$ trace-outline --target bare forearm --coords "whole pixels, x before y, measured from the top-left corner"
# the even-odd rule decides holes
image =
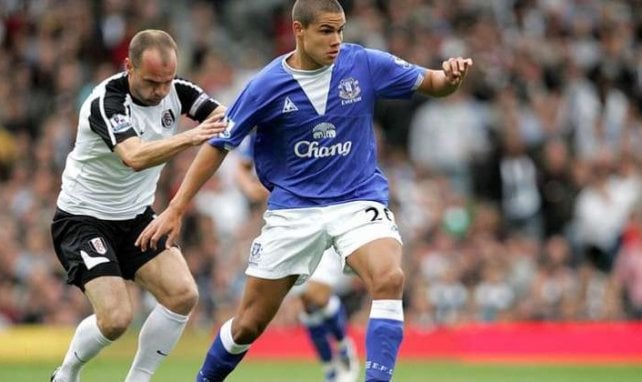
[[[137,171],[143,170],[152,167],[162,164],[166,162],[179,153],[192,146],[190,140],[183,134],[179,134],[170,138],[157,141],[147,142],[141,143],[128,159],[128,165]]]
[[[224,130],[226,123],[223,119],[225,107],[219,106],[202,122],[198,126],[171,137],[155,141],[146,142],[137,137],[132,137],[120,143],[116,146],[115,150],[122,159],[125,164],[135,170],[138,171],[164,163],[182,151],[190,147],[199,145]]]
[[[203,144],[200,149],[189,168],[177,192],[170,202],[168,207],[177,211],[182,215],[191,201],[200,189],[211,177],[220,166],[228,151],[211,146],[208,144]]]
[[[443,97],[451,94],[458,89],[460,83],[454,84],[449,82],[443,70],[427,70],[425,78],[418,90],[423,94],[435,97]]]
[[[426,95],[437,97],[443,97],[451,94],[458,89],[465,77],[469,69],[473,64],[472,59],[468,58],[457,57],[448,59],[442,63],[442,70],[426,70],[424,78],[418,89],[418,91]]]

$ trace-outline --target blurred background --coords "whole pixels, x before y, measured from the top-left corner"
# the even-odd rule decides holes
[[[380,101],[376,110],[380,163],[391,184],[391,204],[404,239],[406,281],[405,308],[407,324],[420,328],[452,327],[471,323],[541,321],[621,321],[642,319],[642,53],[642,0],[344,0],[347,17],[344,40],[389,51],[415,64],[440,69],[442,60],[455,56],[473,57],[475,64],[461,90],[443,100],[418,96],[408,101]],[[219,101],[228,105],[252,75],[275,56],[293,50],[288,0],[181,1],[161,0],[0,0],[0,289],[0,328],[24,324],[73,325],[91,312],[87,301],[77,288],[65,286],[63,271],[52,248],[49,230],[66,156],[73,147],[79,107],[92,86],[121,69],[130,37],[143,28],[167,29],[179,44],[179,76],[193,80]],[[191,325],[209,328],[230,316],[240,296],[250,244],[262,224],[263,203],[246,199],[234,182],[235,157],[231,154],[222,169],[199,193],[184,223],[181,246],[200,287],[201,300]],[[182,178],[195,152],[189,151],[169,162],[164,171],[155,206],[161,212]],[[365,324],[370,307],[357,280],[340,290],[356,325]],[[296,325],[297,302],[286,302],[273,325]],[[132,285],[132,294],[143,318],[152,301]],[[194,124],[183,120],[185,129]]]

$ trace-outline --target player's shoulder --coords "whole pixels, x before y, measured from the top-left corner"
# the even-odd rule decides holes
[[[94,99],[98,97],[105,98],[110,98],[115,97],[120,98],[125,97],[129,90],[126,72],[120,72],[109,77],[103,80],[93,88],[88,98],[88,100]]]
[[[199,92],[203,92],[203,89],[198,85],[196,83],[189,79],[184,77],[176,76],[173,80],[172,82],[174,86],[174,87],[179,88],[183,87],[186,88],[193,89]]]
[[[103,102],[113,102],[110,100],[121,103],[128,92],[128,85],[126,72],[119,72],[103,80],[99,84],[95,85],[87,97],[84,102],[90,104],[99,99]]]
[[[288,80],[292,77],[283,69],[282,62],[285,56],[279,56],[265,66],[251,78],[246,87],[250,90],[260,93],[268,93],[274,89],[282,86],[283,82]]]
[[[283,68],[283,61],[286,56],[282,55],[274,59],[266,65],[254,76],[253,81],[258,83],[272,81],[287,74]]]
[[[100,83],[96,88],[104,88],[106,91],[118,93],[128,93],[128,89],[127,72],[119,72],[107,78]]]
[[[342,43],[339,58],[336,63],[339,67],[346,66],[351,66],[355,64],[355,63],[359,64],[368,60],[371,54],[371,50],[361,45],[353,43]]]
[[[350,57],[354,58],[367,53],[367,48],[361,45],[354,43],[342,43],[341,48],[341,52],[340,56],[346,57]]]
[[[342,53],[345,52],[354,53],[365,52],[366,50],[367,49],[363,46],[355,43],[342,43],[341,45],[341,49]]]

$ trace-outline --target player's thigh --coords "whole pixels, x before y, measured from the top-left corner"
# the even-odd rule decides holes
[[[120,224],[120,230],[121,236],[117,250],[118,260],[122,273],[123,279],[137,281],[139,270],[162,253],[166,252],[166,236],[161,237],[156,248],[148,248],[144,251],[135,245],[135,241],[140,234],[154,218],[155,213],[149,206],[145,211],[137,216],[133,219]],[[179,267],[176,271],[177,274],[182,273],[183,269]],[[182,262],[174,261],[178,267],[182,266]],[[156,266],[152,269],[157,269],[160,267]],[[172,271],[166,276],[171,276]]]
[[[76,285],[83,291],[85,284],[96,278],[111,276],[122,277],[121,270],[116,251],[118,241],[114,234],[114,223],[97,219],[89,216],[73,215],[57,209],[51,227],[53,243],[56,254],[67,274],[67,283]]]
[[[401,245],[397,240],[390,238],[381,238],[364,244],[347,257],[346,262],[362,279],[366,284],[366,286],[370,289],[380,281],[384,280],[387,274],[391,272],[400,272],[402,259],[402,250]]]
[[[305,288],[300,297],[307,311],[313,310],[316,308],[321,308],[327,305],[333,293],[333,287],[327,283],[320,282],[310,279],[304,285]]]
[[[135,275],[135,282],[146,289],[162,304],[169,307],[175,304],[181,303],[180,299],[186,298],[191,300],[195,298],[197,294],[197,288],[193,277],[190,272],[186,262],[178,248],[174,247],[163,251],[140,267]]]
[[[402,241],[395,220],[394,214],[385,206],[379,203],[362,201],[348,203],[337,206],[333,214],[333,225],[330,233],[334,239],[334,247],[351,268],[363,277],[365,273],[376,273],[388,266],[396,266],[401,264],[401,249]]]
[[[247,278],[244,291],[235,318],[233,325],[233,332],[243,331],[248,338],[242,338],[241,341],[251,341],[263,331],[267,325],[273,318],[277,312],[284,298],[297,279],[296,274],[279,279],[265,279],[249,276]]]
[[[86,294],[100,323],[107,321],[120,321],[122,325],[128,324],[132,316],[132,305],[125,281],[121,277],[115,276],[101,276],[88,281],[84,286]]]

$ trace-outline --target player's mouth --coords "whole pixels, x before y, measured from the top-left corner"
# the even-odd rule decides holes
[[[330,58],[334,59],[338,56],[339,52],[337,49],[336,51],[332,51],[328,53],[328,57],[330,57]]]

